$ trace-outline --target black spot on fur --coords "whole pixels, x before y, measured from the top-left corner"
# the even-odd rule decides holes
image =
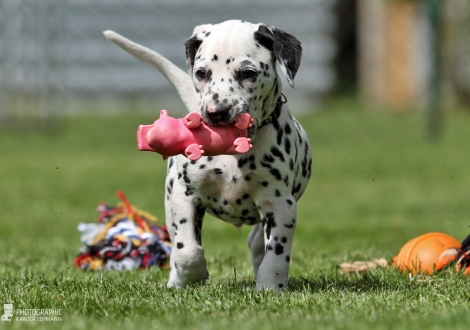
[[[283,254],[284,250],[284,248],[281,243],[276,243],[275,247],[274,248],[275,253],[276,255],[280,255]]]
[[[220,168],[216,168],[215,167],[214,172],[216,175],[220,175],[224,173],[223,172]]]
[[[284,130],[287,135],[291,134],[291,128],[289,124],[287,122],[284,128]]]
[[[182,249],[184,246],[184,244],[180,242],[177,243],[177,248],[180,249]]]
[[[188,221],[187,218],[183,218],[178,222],[181,224],[183,224],[187,222]]]
[[[270,184],[266,181],[263,181],[260,183],[263,187],[266,187]]]
[[[263,158],[263,160],[267,162],[272,163],[274,162],[274,157],[272,156],[273,155],[265,154]]]
[[[168,193],[170,194],[172,193],[173,183],[174,185],[174,180],[172,177],[169,182],[169,186],[167,188]]]
[[[296,219],[292,219],[291,223],[289,224],[285,224],[284,226],[289,229],[290,229],[294,228],[296,221]]]
[[[277,132],[277,144],[280,145],[281,145],[283,136],[283,128],[282,130],[281,126]]]
[[[269,239],[271,234],[271,229],[276,227],[277,225],[275,221],[274,215],[273,212],[267,212],[265,216],[262,221],[262,224],[265,229],[267,239]]]
[[[273,146],[270,150],[273,155],[278,158],[283,162],[285,161],[285,159],[282,153],[277,147]]]
[[[282,178],[281,174],[279,170],[275,168],[272,168],[270,171],[271,174],[278,180],[282,180]]]
[[[286,137],[284,141],[284,149],[286,153],[286,154],[290,154],[291,147],[291,143],[289,139]]]
[[[293,188],[292,193],[293,195],[299,192],[300,192],[301,188],[301,184],[299,183],[298,185]]]
[[[248,163],[248,158],[246,157],[241,157],[238,161],[238,167],[241,168]]]

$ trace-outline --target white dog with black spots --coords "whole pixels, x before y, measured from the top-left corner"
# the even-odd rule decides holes
[[[242,113],[249,113],[254,119],[254,124],[248,131],[254,147],[248,152],[240,155],[221,155],[213,157],[203,157],[196,161],[191,161],[181,155],[169,157],[165,201],[166,221],[173,245],[170,261],[171,270],[167,286],[181,288],[194,283],[203,283],[209,278],[201,240],[201,230],[205,212],[238,227],[245,225],[253,227],[248,237],[256,280],[256,288],[282,290],[287,287],[292,246],[297,219],[297,202],[306,188],[311,174],[311,151],[307,135],[292,115],[287,105],[276,69],[277,62],[291,87],[300,64],[302,51],[300,43],[293,35],[264,24],[253,24],[243,21],[233,20],[214,25],[202,25],[195,28],[192,37],[185,42],[186,54],[189,76],[164,57],[111,31],[104,32],[108,39],[135,56],[149,63],[159,70],[176,88],[188,110],[200,113],[205,123],[212,125],[229,125]]]

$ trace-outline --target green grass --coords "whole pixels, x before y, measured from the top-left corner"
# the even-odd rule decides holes
[[[156,154],[137,152],[135,134],[138,124],[153,122],[155,116],[143,115],[112,117],[87,116],[64,119],[50,131],[7,129],[0,132],[0,304],[12,302],[15,308],[62,308],[62,322],[0,324],[1,328],[18,328],[119,329],[167,328],[190,329],[359,329],[441,329],[445,327],[467,329],[470,322],[470,279],[447,273],[409,278],[389,268],[364,275],[342,276],[335,266],[344,261],[367,260],[379,257],[392,258],[406,241],[420,234],[432,231],[443,231],[461,240],[470,233],[470,115],[458,111],[447,116],[445,133],[440,143],[428,143],[425,138],[423,116],[417,113],[395,114],[380,109],[362,110],[357,103],[348,100],[330,104],[321,114],[299,117],[311,140],[314,158],[311,183],[299,203],[298,222],[291,266],[289,289],[281,294],[255,291],[246,238],[249,228],[242,228],[241,236],[235,228],[206,215],[202,237],[210,274],[209,285],[181,290],[166,290],[167,271],[154,269],[144,271],[92,273],[75,270],[70,264],[81,245],[76,227],[79,222],[94,222],[97,216],[95,209],[99,202],[117,203],[116,190],[122,189],[132,203],[156,215],[164,223],[163,203],[165,164]]]

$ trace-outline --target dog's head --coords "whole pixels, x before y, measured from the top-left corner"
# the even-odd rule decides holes
[[[269,116],[275,107],[282,90],[281,83],[276,71],[276,62],[278,63],[288,82],[293,88],[293,80],[300,65],[302,51],[300,43],[295,37],[281,30],[262,24],[253,24],[242,21],[227,21],[216,25],[202,25],[195,28],[192,36],[185,44],[188,69],[200,98],[197,111],[201,114],[205,122],[212,125],[226,125],[232,123],[238,115],[245,112],[250,114],[258,124]]]

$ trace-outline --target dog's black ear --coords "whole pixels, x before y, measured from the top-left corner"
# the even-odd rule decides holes
[[[258,29],[254,35],[256,41],[263,46],[273,52],[287,80],[291,87],[294,87],[293,80],[300,66],[302,53],[302,49],[300,41],[290,34],[276,28],[261,24],[260,24]]]
[[[204,37],[208,37],[212,28],[212,24],[204,24],[195,27],[193,31],[192,37],[187,40],[185,44],[186,57],[189,74],[192,78],[195,57]]]
[[[185,42],[185,46],[186,58],[189,74],[192,78],[193,72],[194,62],[196,54],[202,42],[202,40],[198,38],[198,35],[194,35]]]

